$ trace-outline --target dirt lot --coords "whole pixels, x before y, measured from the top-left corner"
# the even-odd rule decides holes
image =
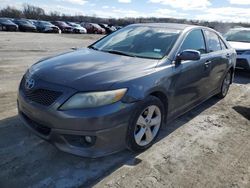
[[[16,92],[21,76],[30,65],[43,57],[69,50],[73,47],[81,47],[89,44],[101,36],[87,35],[62,35],[27,33],[1,33],[0,34],[0,188],[29,187],[56,187],[60,188],[69,187],[86,187],[90,186],[103,187],[228,187],[236,188],[241,187],[250,188],[250,73],[237,72],[236,77],[227,97],[221,101],[213,98],[171,123],[167,129],[163,130],[157,143],[150,149],[140,154],[134,154],[128,151],[124,151],[110,156],[98,159],[90,159],[82,158],[61,152],[46,142],[35,136],[24,127],[17,117],[16,104]]]

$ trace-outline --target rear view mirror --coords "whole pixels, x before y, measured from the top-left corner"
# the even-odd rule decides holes
[[[177,63],[179,64],[181,61],[191,60],[193,61],[200,60],[201,56],[200,52],[196,50],[185,50],[183,51],[179,54],[177,55],[176,62]]]

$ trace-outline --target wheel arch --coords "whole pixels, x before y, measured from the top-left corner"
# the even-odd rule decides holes
[[[229,70],[231,73],[231,85],[233,83],[234,75],[234,70],[235,70],[233,66],[229,68]]]
[[[157,97],[162,103],[164,107],[165,112],[164,117],[164,121],[165,123],[167,119],[168,109],[168,98],[166,94],[162,91],[158,90],[159,91],[154,91],[148,94],[151,96]]]

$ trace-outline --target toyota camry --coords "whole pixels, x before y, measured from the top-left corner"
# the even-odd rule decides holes
[[[52,143],[58,148],[63,151],[82,156],[91,157],[98,157],[110,154],[126,148],[138,153],[148,148],[155,142],[160,131],[171,121],[214,95],[220,98],[225,98],[233,79],[236,60],[236,53],[219,33],[209,28],[199,26],[163,23],[155,24],[136,24],[125,27],[99,40],[87,48],[80,49],[41,60],[29,68],[21,80],[18,97],[18,112],[25,125],[42,138]]]

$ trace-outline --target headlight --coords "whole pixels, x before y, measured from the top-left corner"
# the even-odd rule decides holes
[[[127,90],[128,89],[120,89],[116,90],[108,91],[98,92],[78,93],[74,95],[70,98],[62,105],[60,109],[63,110],[76,109],[91,108],[98,107],[114,103],[122,99],[122,98],[125,94]]]

